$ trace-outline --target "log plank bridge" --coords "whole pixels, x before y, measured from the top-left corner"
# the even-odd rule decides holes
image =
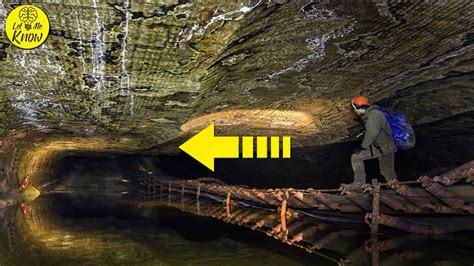
[[[474,230],[472,220],[474,212],[474,159],[442,175],[431,178],[427,176],[420,177],[417,181],[380,183],[375,180],[358,190],[334,189],[296,189],[290,188],[268,189],[258,189],[226,184],[216,178],[201,178],[193,180],[164,180],[152,175],[141,175],[141,186],[140,201],[146,201],[167,200],[171,205],[171,196],[175,193],[183,198],[192,195],[196,198],[196,203],[201,198],[207,198],[223,203],[223,207],[227,214],[231,215],[232,205],[236,203],[246,206],[252,206],[258,208],[269,208],[279,212],[280,222],[284,232],[286,228],[286,219],[290,213],[316,217],[334,217],[325,219],[363,221],[369,225],[373,234],[377,234],[379,225],[390,227],[417,234],[439,234],[467,230]]]

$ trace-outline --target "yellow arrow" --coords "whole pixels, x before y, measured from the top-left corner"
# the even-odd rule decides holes
[[[216,137],[214,134],[214,123],[211,123],[208,127],[203,130],[181,145],[180,144],[179,148],[204,165],[214,172],[214,158],[239,158],[239,137],[233,136]]]

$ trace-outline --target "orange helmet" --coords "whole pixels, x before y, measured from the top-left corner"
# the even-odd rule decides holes
[[[364,96],[357,96],[353,98],[351,102],[353,106],[361,107],[362,106],[369,106],[370,104],[369,99]]]

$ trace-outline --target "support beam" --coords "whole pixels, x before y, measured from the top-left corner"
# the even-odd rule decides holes
[[[227,217],[231,217],[230,209],[231,199],[231,194],[232,193],[228,192],[226,198],[225,205]]]

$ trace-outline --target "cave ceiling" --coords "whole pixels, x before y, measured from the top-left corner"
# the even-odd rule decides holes
[[[344,141],[354,136],[357,123],[348,103],[357,94],[365,94],[373,101],[404,112],[416,126],[443,124],[448,133],[451,126],[455,130],[471,119],[474,108],[473,72],[474,68],[474,1],[399,2],[326,1],[87,1],[32,1],[49,15],[51,30],[47,41],[37,49],[23,50],[9,44],[1,23],[0,54],[0,135],[19,128],[47,129],[56,133],[71,132],[80,135],[101,135],[118,136],[143,135],[149,145],[164,143],[188,132],[195,132],[214,120],[221,133],[242,135],[255,134],[295,136],[295,143],[317,145]],[[4,23],[7,13],[18,5],[18,1],[1,1],[0,6],[0,21]],[[473,134],[472,126],[464,129],[463,134]],[[422,132],[429,136],[430,130],[425,127]]]

